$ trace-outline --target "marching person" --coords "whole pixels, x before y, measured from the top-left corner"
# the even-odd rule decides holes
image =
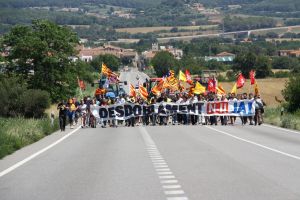
[[[264,113],[264,106],[265,104],[262,99],[261,99],[259,94],[255,96],[255,114],[254,121],[256,126],[257,124],[260,125],[264,122],[263,121],[262,113]]]
[[[59,123],[60,129],[61,131],[65,131],[66,122],[66,118],[67,112],[66,106],[64,101],[63,101],[59,103],[57,107],[57,108],[59,111]]]

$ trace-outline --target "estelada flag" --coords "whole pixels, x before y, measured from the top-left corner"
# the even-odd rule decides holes
[[[242,74],[241,72],[238,77],[236,85],[237,85],[237,89],[239,89],[243,87],[245,83],[246,80]]]
[[[78,85],[81,90],[85,90],[86,88],[86,86],[83,80],[80,80],[77,76],[78,81]]]
[[[249,74],[250,80],[250,84],[252,85],[256,83],[255,76],[256,74],[254,70],[251,70]]]
[[[148,98],[148,93],[146,88],[141,85],[139,85],[139,92],[142,98],[145,100]]]
[[[196,82],[196,84],[193,92],[195,93],[193,94],[201,94],[206,92],[206,88],[198,82]]]
[[[179,80],[185,82],[187,82],[187,78],[185,74],[180,70],[179,73]]]
[[[186,70],[185,73],[186,78],[186,82],[192,85],[193,83],[193,81],[190,73],[189,70]]]
[[[208,91],[215,93],[216,93],[216,80],[214,78],[210,78],[208,81]]]
[[[135,88],[131,83],[130,85],[129,92],[129,96],[132,97],[136,97],[136,93]]]

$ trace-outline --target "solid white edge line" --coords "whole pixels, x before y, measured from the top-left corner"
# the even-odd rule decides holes
[[[21,166],[33,159],[39,155],[50,149],[58,144],[70,136],[81,128],[80,125],[79,127],[75,129],[69,133],[58,140],[54,142],[46,147],[33,154],[26,158],[21,161],[17,162],[17,163],[1,172],[0,173],[0,177],[1,177],[11,172]]]
[[[292,158],[299,160],[300,160],[300,157],[284,152],[277,150],[273,148],[268,147],[258,143],[250,141],[251,140],[247,140],[233,135],[220,130],[218,130],[214,128],[207,126],[207,128],[208,128],[215,131],[231,137],[244,142],[255,145],[256,146],[269,150],[282,155]]]
[[[288,132],[294,133],[300,135],[300,132],[298,132],[293,130],[287,129],[280,127],[275,126],[267,124],[262,124],[263,126],[268,127],[275,129],[282,130]]]

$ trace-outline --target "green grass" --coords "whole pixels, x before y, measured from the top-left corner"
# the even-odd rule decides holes
[[[284,112],[283,116],[280,115],[280,107],[276,107],[278,108],[267,108],[265,109],[264,120],[267,123],[277,126],[290,129],[299,130],[300,130],[300,111],[297,112],[292,114],[290,113]]]
[[[49,118],[37,119],[13,118],[0,118],[0,159],[7,155],[12,153],[17,150],[25,146],[33,143],[39,140],[45,136],[50,134],[57,130],[58,130],[58,119],[55,120],[53,128],[51,125]]]

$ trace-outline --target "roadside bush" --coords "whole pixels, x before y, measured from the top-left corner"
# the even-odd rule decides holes
[[[289,80],[286,85],[284,91],[283,89],[282,93],[285,99],[288,103],[288,105],[287,107],[289,112],[294,112],[300,109],[300,74],[296,74],[296,75],[290,77]]]
[[[49,94],[45,91],[39,90],[33,90],[31,89],[24,92],[21,99],[21,103],[23,107],[24,116],[27,117],[41,118],[44,114],[45,109],[47,109],[50,105],[50,98]]]
[[[19,117],[24,116],[28,118],[33,117],[38,118],[42,117],[45,110],[47,108],[50,106],[50,98],[49,94],[45,91],[32,89],[26,89],[25,83],[19,79],[15,77],[9,77],[11,78],[4,77],[0,77],[0,94],[1,98],[0,105],[1,109],[0,110],[0,116],[7,117]]]

